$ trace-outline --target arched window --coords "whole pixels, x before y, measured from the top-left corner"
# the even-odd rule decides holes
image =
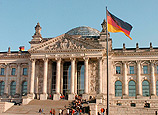
[[[131,97],[136,96],[136,85],[134,81],[129,81],[129,96]]]
[[[115,96],[122,96],[122,83],[120,81],[116,81],[115,84]]]
[[[12,81],[10,87],[10,95],[13,96],[16,92],[16,82],[14,81]]]
[[[4,90],[5,84],[3,80],[1,83],[0,81],[0,95],[3,95],[4,94]]]
[[[156,83],[156,91],[158,97],[158,80]]]
[[[149,90],[150,92],[149,83],[147,80],[144,80],[142,84],[143,97],[144,96],[149,96],[150,95]]]
[[[27,82],[25,80],[22,84],[22,96],[25,96],[27,93]]]

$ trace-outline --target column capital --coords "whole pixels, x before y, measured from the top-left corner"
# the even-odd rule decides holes
[[[37,60],[33,58],[30,58],[31,63],[32,62],[35,62]]]
[[[45,62],[48,61],[48,58],[43,58],[44,63]]]
[[[100,57],[97,57],[98,60],[102,60],[104,58]]]
[[[87,61],[89,60],[89,57],[83,57],[84,60]]]
[[[56,61],[61,61],[62,59],[58,57],[59,58],[55,58]]]
[[[70,60],[73,61],[73,60],[76,61],[76,58],[72,57],[70,57]]]
[[[155,60],[150,60],[150,63],[154,65],[155,64]]]
[[[140,60],[136,60],[136,63],[139,64],[142,62]]]
[[[127,64],[129,62],[125,61],[122,61],[123,64]]]
[[[17,66],[21,66],[21,63],[17,63]]]
[[[122,61],[123,64],[127,66],[128,65],[128,61]]]
[[[8,66],[10,65],[10,63],[6,63],[3,65]]]

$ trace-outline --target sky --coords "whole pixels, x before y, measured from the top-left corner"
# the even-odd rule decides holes
[[[41,33],[43,38],[47,38],[56,37],[74,28],[81,26],[88,26],[96,29],[101,31],[101,24],[104,18],[106,18],[106,6],[111,13],[117,17],[131,24],[133,28],[130,35],[133,39],[132,41],[122,33],[110,33],[110,37],[112,38],[113,48],[122,48],[124,42],[127,48],[135,48],[137,43],[139,43],[139,47],[143,48],[148,47],[151,41],[154,47],[158,47],[158,0],[0,0],[0,38],[1,42],[0,43],[0,52],[8,50],[8,47],[11,47],[11,51],[18,51],[20,46],[25,46],[25,50],[31,49],[30,48],[29,40],[30,42],[35,31],[35,27],[38,21],[42,28]]]

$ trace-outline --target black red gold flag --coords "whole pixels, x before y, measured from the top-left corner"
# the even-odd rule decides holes
[[[118,18],[112,14],[107,10],[107,22],[108,26],[107,24],[108,30],[108,31],[114,33],[118,32],[122,32],[128,37],[132,40],[132,38],[130,36],[130,32],[132,29],[132,27],[129,23],[125,22],[122,20]]]

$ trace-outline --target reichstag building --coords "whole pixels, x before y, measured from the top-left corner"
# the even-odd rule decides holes
[[[34,99],[45,100],[49,99],[58,100],[60,99],[60,95],[64,95],[68,100],[74,100],[76,95],[82,95],[82,98],[87,99],[92,98],[96,98],[96,103],[90,105],[92,111],[96,111],[103,106],[106,107],[107,81],[107,69],[106,40],[106,28],[103,28],[101,32],[93,28],[84,26],[79,27],[69,30],[68,32],[56,37],[50,38],[43,38],[41,34],[41,27],[38,22],[35,28],[35,32],[29,42],[31,46],[28,51],[11,51],[9,47],[7,52],[0,52],[0,94],[1,100],[9,100],[7,99],[17,100],[19,99],[23,101],[23,104],[27,104]],[[112,40],[108,32],[109,68],[109,87],[110,105],[120,105],[142,107],[146,103],[151,107],[158,107],[158,104],[156,103],[158,92],[158,48],[152,46],[152,43],[150,43],[149,47],[144,48],[140,48],[137,42],[135,48],[126,48],[124,43],[122,48],[112,48]],[[105,27],[105,19],[101,26]]]

